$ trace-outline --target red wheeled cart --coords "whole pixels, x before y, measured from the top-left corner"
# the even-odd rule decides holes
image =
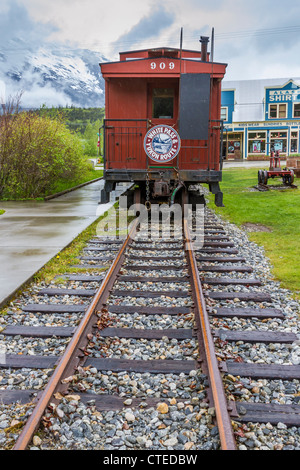
[[[281,166],[280,155],[280,151],[271,152],[270,162],[270,166],[269,170],[259,170],[258,175],[258,184],[263,185],[267,185],[269,178],[282,178],[283,183],[290,186],[294,183],[294,171],[287,168],[282,169]]]

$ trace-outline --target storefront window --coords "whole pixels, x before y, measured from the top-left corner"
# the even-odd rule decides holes
[[[286,153],[287,151],[287,132],[271,132],[270,135],[271,147],[271,151],[278,151],[281,153]]]
[[[243,157],[243,134],[237,133],[228,133],[226,140],[227,151],[226,154],[230,157],[236,159],[242,159]]]
[[[240,151],[241,143],[240,141],[229,141],[228,144],[228,153],[230,154],[234,154],[236,150],[237,151]]]
[[[248,139],[248,153],[251,154],[265,154],[266,152],[266,132],[249,132]]]
[[[291,134],[291,153],[298,153],[298,139],[299,141],[298,131],[292,131]]]

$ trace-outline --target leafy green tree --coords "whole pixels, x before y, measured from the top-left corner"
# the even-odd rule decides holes
[[[84,141],[84,151],[87,156],[96,157],[98,153],[98,146],[97,148],[98,136],[99,129],[103,123],[99,120],[96,121],[92,123],[90,122],[87,123],[85,131],[83,135]]]
[[[14,199],[42,197],[48,193],[58,179],[73,180],[87,170],[87,162],[84,156],[82,143],[80,138],[69,130],[63,120],[46,116],[40,116],[36,113],[16,112],[10,110],[0,115],[0,198]]]

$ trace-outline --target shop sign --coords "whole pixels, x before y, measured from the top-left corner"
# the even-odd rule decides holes
[[[299,90],[271,90],[269,93],[269,102],[282,102],[295,101],[299,101]]]
[[[270,121],[258,122],[251,122],[237,123],[224,125],[224,129],[226,129],[230,130],[234,128],[236,129],[239,128],[248,128],[267,127],[267,128],[274,127],[282,127],[286,128],[288,126],[300,126],[300,121],[287,121],[281,122],[275,121],[270,122],[271,120]]]
[[[266,103],[277,103],[300,102],[300,87],[291,80],[288,83],[282,86],[269,88],[266,89]]]
[[[159,125],[150,129],[147,133],[144,140],[144,149],[146,153],[150,159],[157,163],[166,163],[174,159],[178,154],[180,150],[181,143],[179,135],[172,127],[164,125]]]

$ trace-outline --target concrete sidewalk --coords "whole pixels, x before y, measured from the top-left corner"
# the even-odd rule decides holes
[[[5,214],[0,216],[0,306],[6,304],[13,295],[42,267],[52,258],[64,248],[85,229],[90,225],[110,207],[112,206],[116,196],[120,195],[128,186],[118,186],[110,204],[99,205],[100,191],[104,182],[100,180],[64,195],[46,202],[26,201],[18,201],[0,202],[0,209],[5,210]]]

